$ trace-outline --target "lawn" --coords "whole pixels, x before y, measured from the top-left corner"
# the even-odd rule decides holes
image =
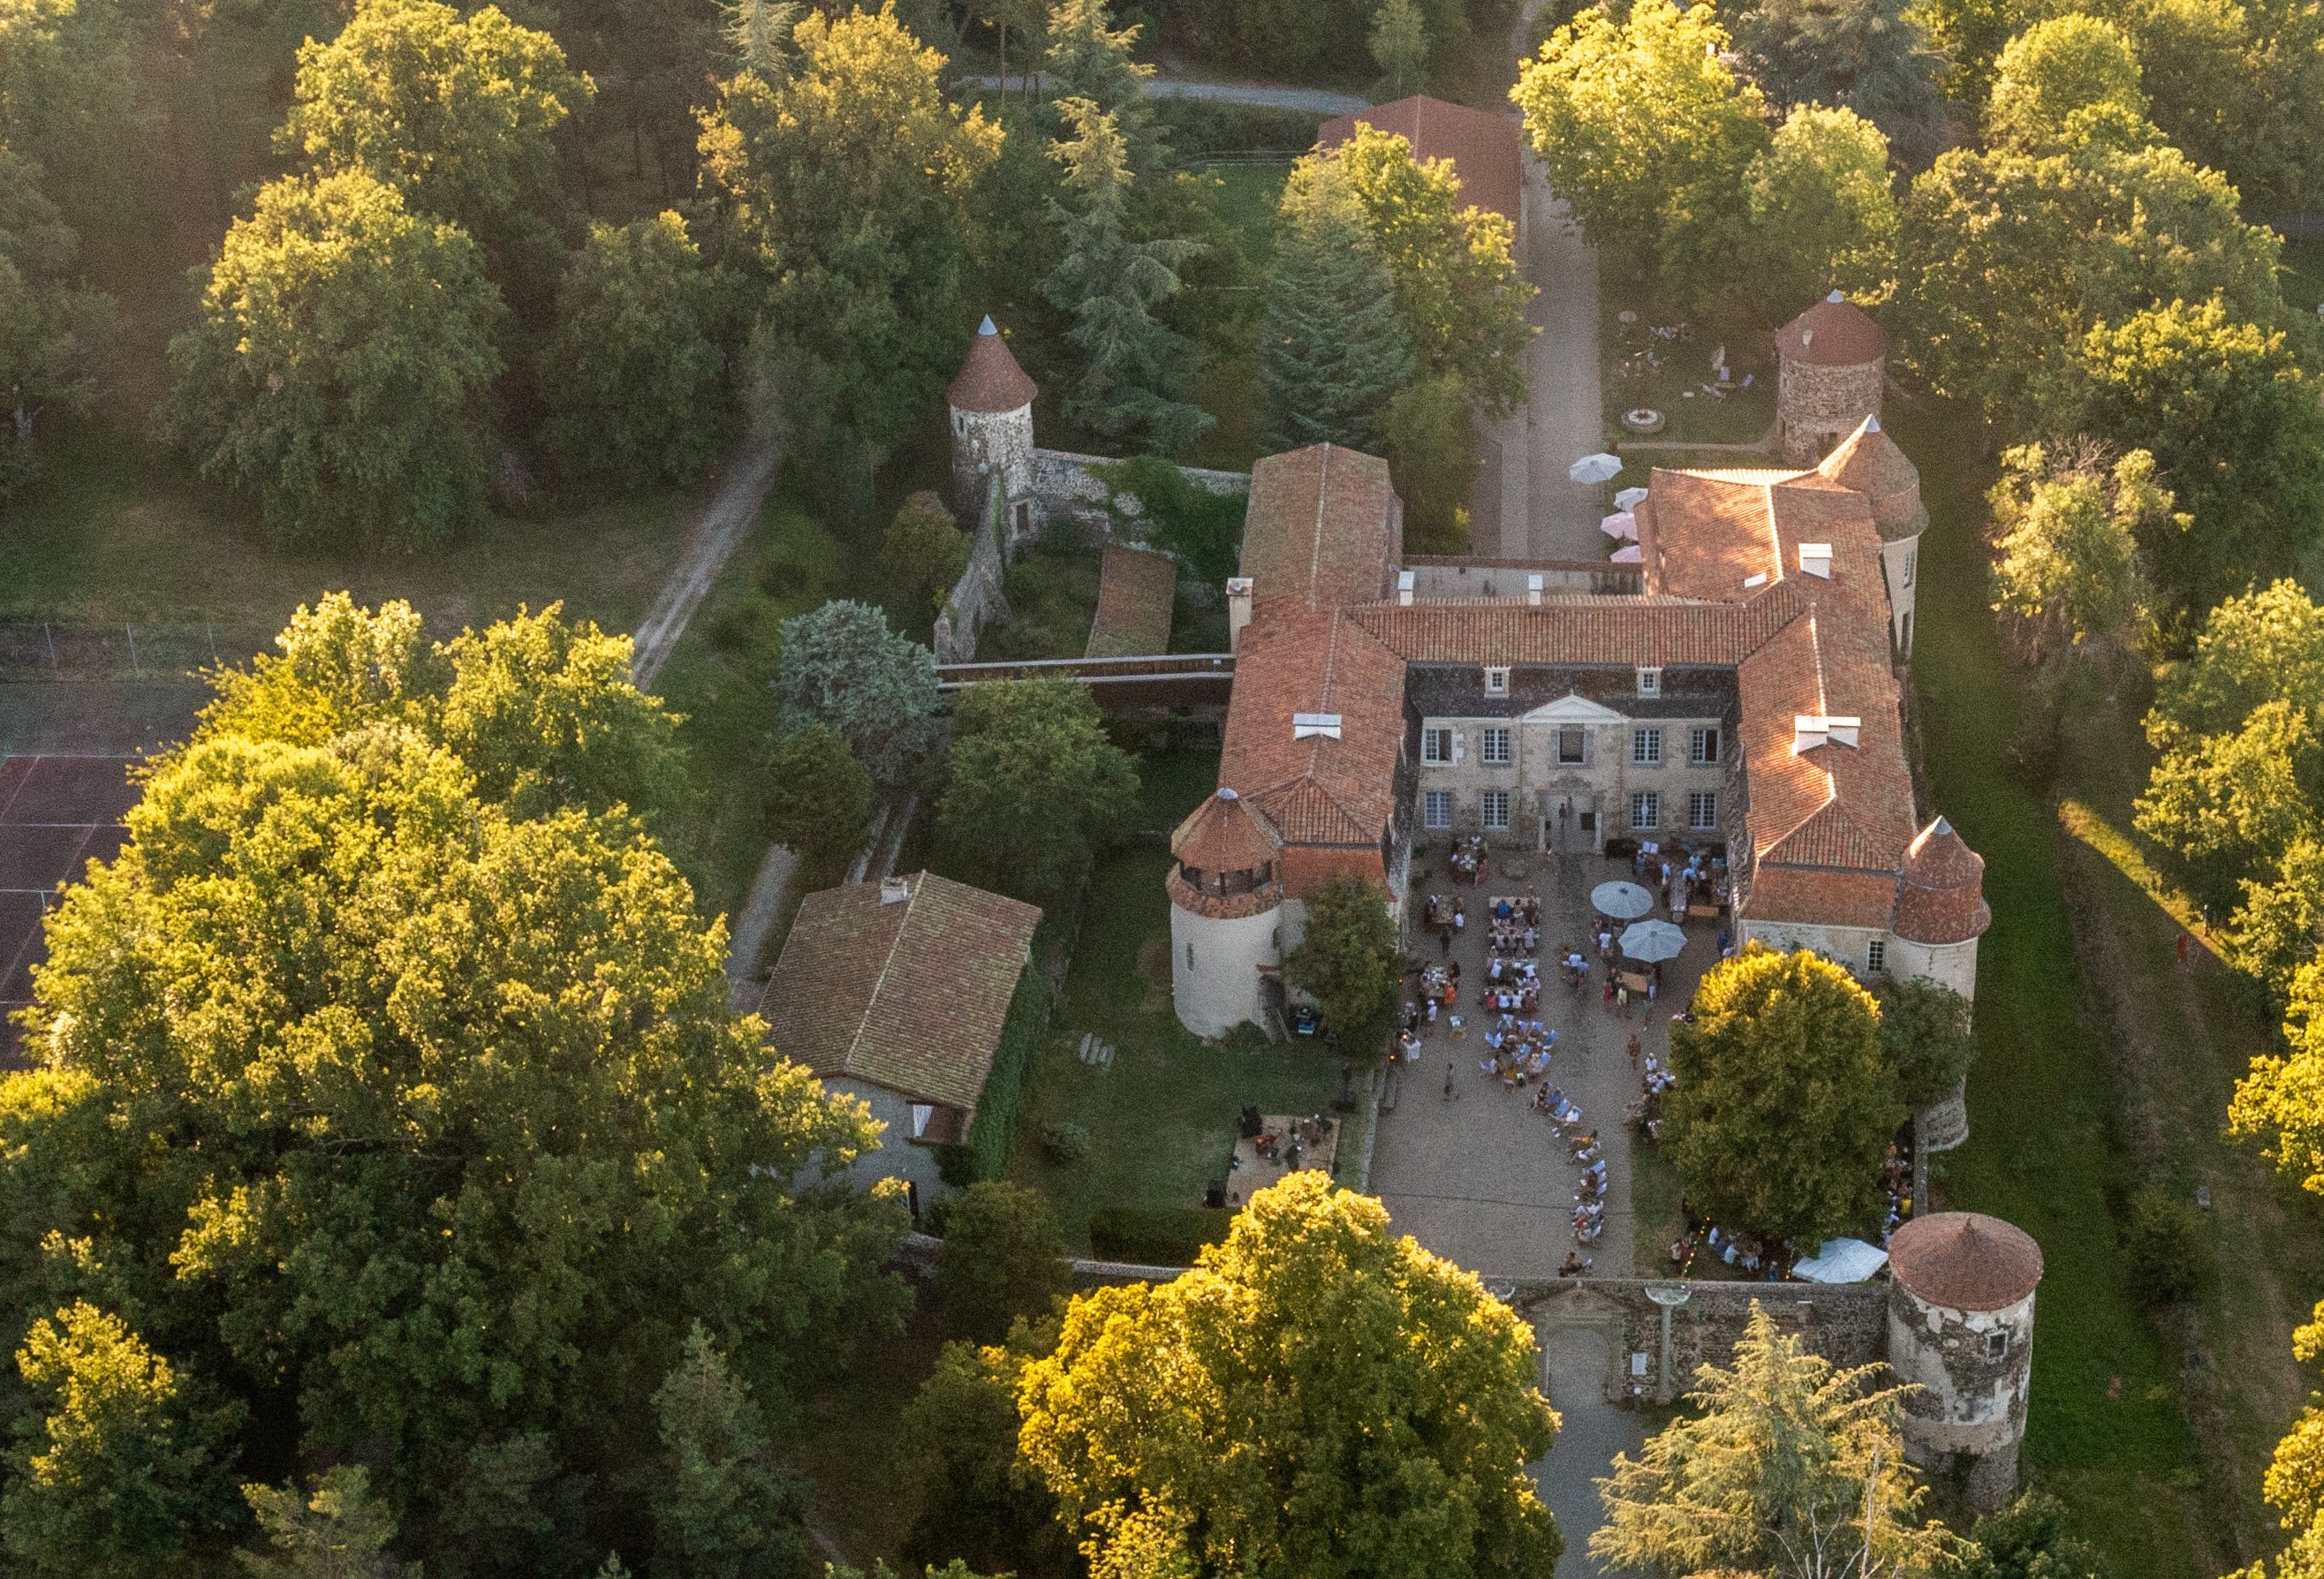
[[[1200,1206],[1207,1181],[1224,1176],[1236,1115],[1247,1102],[1270,1112],[1308,1113],[1326,1109],[1339,1085],[1338,1060],[1308,1045],[1270,1047],[1256,1036],[1207,1044],[1179,1027],[1171,1007],[1166,846],[1150,838],[1118,850],[1101,863],[1092,879],[1070,968],[1047,1038],[1039,1051],[1017,1177],[1050,1197],[1071,1244],[1086,1252],[1091,1216],[1101,1207],[1176,1207]],[[1216,753],[1185,753],[1140,759],[1148,820],[1153,828],[1172,829],[1215,785]],[[1084,1125],[1093,1143],[1086,1161],[1065,1168],[1046,1162],[1033,1141],[1047,1125],[1062,1122]],[[1118,1049],[1111,1068],[1085,1067],[1076,1057],[1082,1035],[1092,1032]],[[1351,1125],[1342,1146],[1340,1173],[1351,1179],[1362,1137]]]
[[[1638,280],[1611,248],[1601,254],[1600,335],[1604,418],[1609,439],[1661,444],[1756,445],[1766,436],[1775,420],[1775,372],[1771,337],[1765,327],[1694,322],[1664,301],[1652,280]],[[1666,425],[1653,436],[1629,436],[1618,422],[1623,412],[1640,406],[1661,411]],[[1713,357],[1723,345],[1734,385],[1749,376],[1753,385],[1713,394],[1705,388],[1714,380]],[[1656,328],[1680,330],[1676,337],[1657,335]],[[1731,454],[1722,464],[1738,464]]]
[[[1021,556],[1007,570],[1004,589],[1010,612],[1010,620],[980,631],[976,654],[979,661],[1080,658],[1084,652],[1099,594],[1102,556],[1087,548],[1045,545]]]
[[[2209,1510],[2241,1489],[2203,1484],[2172,1355],[2124,1284],[2117,1256],[2117,1209],[2135,1180],[2119,1119],[2123,1095],[2089,1014],[2062,861],[2065,846],[2053,807],[2008,759],[2020,713],[2024,676],[1997,640],[1987,602],[1978,510],[1987,472],[1964,416],[1943,409],[1895,413],[1892,430],[1919,465],[1932,523],[1922,553],[1915,673],[1918,719],[1933,810],[1950,817],[1987,861],[1985,889],[1996,917],[1981,950],[1976,1023],[1978,1055],[1969,1080],[1972,1138],[1938,1161],[1937,1204],[1987,1211],[2021,1226],[2043,1246],[2047,1270],[2039,1298],[2025,1458],[2033,1481],[2065,1500],[2078,1529],[2099,1547],[2117,1579],[2148,1574],[2193,1579],[2227,1567]]]

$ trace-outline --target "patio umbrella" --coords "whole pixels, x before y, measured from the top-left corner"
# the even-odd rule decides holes
[[[1630,543],[1614,551],[1609,556],[1610,562],[1620,564],[1642,564],[1643,556],[1641,546],[1636,543]]]
[[[1569,479],[1577,483],[1600,483],[1610,480],[1622,471],[1623,464],[1619,457],[1601,451],[1583,457],[1569,466]]]
[[[1636,539],[1637,531],[1636,516],[1626,510],[1608,515],[1601,519],[1600,528],[1607,536],[1618,539]]]
[[[1600,884],[1591,890],[1591,898],[1593,908],[1600,913],[1623,920],[1631,920],[1649,914],[1655,908],[1655,896],[1646,888],[1635,883],[1617,880]]]
[[[1872,1277],[1888,1259],[1885,1250],[1852,1236],[1825,1240],[1814,1256],[1800,1262],[1794,1267],[1794,1275],[1807,1281],[1828,1284],[1861,1282]]]
[[[1637,504],[1644,501],[1648,496],[1649,491],[1644,487],[1633,486],[1622,489],[1616,493],[1614,502],[1618,510],[1626,511],[1634,510]]]
[[[1618,941],[1626,959],[1644,962],[1655,962],[1673,959],[1681,952],[1686,941],[1684,932],[1676,925],[1659,920],[1638,921],[1623,931]]]

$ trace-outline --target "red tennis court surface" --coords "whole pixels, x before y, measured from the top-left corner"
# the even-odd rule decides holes
[[[0,758],[0,1067],[23,1067],[19,1049],[22,1033],[12,1018],[32,997],[31,969],[46,956],[41,919],[60,882],[78,879],[91,858],[110,860],[127,838],[122,821],[139,795],[126,771],[137,758],[124,756],[25,755]]]

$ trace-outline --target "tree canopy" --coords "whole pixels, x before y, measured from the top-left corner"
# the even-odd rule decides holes
[[[1316,1001],[1327,1028],[1343,1051],[1362,1058],[1380,1051],[1396,1018],[1406,961],[1395,923],[1388,913],[1388,896],[1378,884],[1352,876],[1336,880],[1308,896],[1303,940],[1284,962],[1287,980]]]
[[[478,1527],[477,1487],[491,1482],[509,1501],[552,1506],[568,1475],[607,1487],[585,1517],[632,1521],[642,1448],[633,1428],[696,1321],[750,1364],[753,1387],[779,1392],[845,1331],[892,1318],[901,1290],[879,1267],[905,1225],[892,1191],[857,1195],[825,1177],[874,1144],[866,1113],[769,1051],[758,1022],[729,1012],[724,936],[632,814],[588,804],[621,776],[597,773],[603,730],[562,741],[551,723],[530,768],[495,736],[499,721],[619,716],[626,677],[579,680],[583,661],[527,672],[527,630],[425,651],[407,609],[367,616],[337,599],[287,632],[281,656],[229,681],[190,743],[154,762],[121,852],[56,905],[25,1044],[32,1069],[0,1078],[0,1299],[36,1317],[83,1289],[138,1317],[139,1336],[197,1398],[210,1388],[295,1422],[300,1459],[374,1458],[389,1509],[433,1571],[455,1570]],[[594,687],[600,699],[512,704],[478,673],[542,691]]]
[[[948,1329],[974,1341],[995,1344],[1007,1337],[1014,1322],[1049,1316],[1051,1304],[1070,1292],[1070,1269],[1066,1247],[1047,1199],[1037,1191],[1003,1180],[979,1180],[949,1203],[943,1222],[943,1245],[934,1282]]]
[[[787,733],[817,721],[835,729],[878,782],[898,784],[935,743],[939,697],[932,651],[890,629],[885,615],[874,605],[836,599],[782,624],[782,661],[775,685]]]
[[[1670,1064],[1679,1082],[1665,1098],[1665,1144],[1692,1207],[1713,1223],[1792,1241],[1805,1253],[1827,1238],[1861,1228],[1874,1212],[1881,1161],[1906,1112],[1896,1074],[1881,1052],[1877,1004],[1844,969],[1805,950],[1782,953],[1754,944],[1707,971],[1698,987],[1691,1020],[1673,1024]]]
[[[1924,167],[1942,146],[1950,119],[1941,84],[1949,62],[1924,27],[1925,8],[1898,0],[1760,0],[1730,19],[1735,46],[1748,75],[1771,103],[1788,112],[1808,105],[1848,109],[1876,124],[1908,168]]]
[[[2100,18],[2078,12],[2039,22],[2011,41],[2001,52],[1983,126],[1989,145],[2035,155],[2070,151],[2097,137],[2135,139],[2149,124],[2138,58],[2118,28]]]
[[[270,531],[282,540],[403,550],[442,543],[481,519],[496,454],[493,384],[503,369],[493,342],[505,313],[474,241],[456,225],[410,211],[397,189],[358,170],[317,178],[290,177],[260,188],[252,217],[234,221],[208,275],[196,321],[170,343],[175,381],[165,425],[206,475],[256,493]]]
[[[1770,316],[1787,314],[1836,287],[1858,302],[1878,303],[1893,289],[1898,216],[1889,175],[1887,142],[1877,126],[1849,109],[1811,105],[1794,107],[1745,175],[1749,285],[1744,289]]]
[[[2173,496],[2155,484],[2153,457],[2136,450],[2108,464],[2098,446],[2086,443],[2052,450],[2039,445],[2014,447],[2003,455],[2003,474],[1988,496],[1994,512],[1992,583],[1996,610],[2016,616],[2033,629],[2036,645],[2136,637],[2149,614],[2149,591],[2141,561],[2141,540],[2187,528],[2187,518],[2172,513]]]
[[[800,861],[805,879],[815,887],[840,879],[865,842],[877,789],[871,775],[854,757],[844,737],[829,725],[816,721],[783,735],[775,742],[769,757],[768,832],[774,841],[790,849]]]
[[[0,383],[9,390],[5,412],[13,429],[0,443],[0,502],[30,480],[37,468],[32,444],[37,418],[49,405],[84,410],[97,396],[96,357],[110,336],[115,317],[113,299],[82,282],[75,268],[79,240],[42,190],[39,170],[0,144]]]
[[[1084,686],[1066,679],[1040,679],[985,683],[959,693],[954,709],[954,738],[936,824],[954,870],[983,886],[1029,899],[1055,895],[1076,886],[1096,855],[1128,828],[1138,806],[1139,783],[1132,759],[1107,739],[1098,707]]]
[[[1902,1098],[1911,1107],[1922,1109],[1958,1093],[1975,1056],[1969,1003],[1951,988],[1924,978],[1884,977],[1872,988],[1881,1012],[1879,1035],[1884,1057],[1896,1075]]]
[[[1390,1234],[1386,1208],[1306,1170],[1252,1195],[1223,1244],[1205,1250],[1194,1268],[1170,1283],[1100,1289],[1070,1303],[1055,1351],[1028,1363],[1019,1384],[1021,1454],[1085,1535],[1093,1573],[1187,1573],[1221,1567],[1298,1575],[1390,1571],[1487,1572],[1548,1579],[1563,1543],[1524,1466],[1547,1452],[1556,1418],[1536,1388],[1532,1337],[1520,1321],[1469,1273]]]
[[[1374,448],[1378,417],[1416,366],[1414,351],[1394,298],[1394,278],[1342,161],[1310,156],[1295,166],[1279,204],[1276,260],[1259,343],[1271,442],[1285,449],[1321,441]]]
[[[1591,1537],[1590,1554],[1616,1566],[1672,1577],[1710,1572],[1757,1573],[1801,1579],[1854,1570],[1920,1576],[1947,1570],[1955,1544],[1941,1525],[1914,1523],[1923,1493],[1904,1460],[1899,1418],[1904,1387],[1876,1388],[1877,1364],[1841,1371],[1777,1328],[1757,1300],[1729,1368],[1705,1363],[1686,1401],[1692,1410],[1656,1432],[1637,1458],[1618,1453],[1610,1478],[1598,1482],[1608,1520]]]

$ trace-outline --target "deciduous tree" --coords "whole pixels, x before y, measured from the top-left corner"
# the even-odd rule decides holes
[[[2155,484],[2153,455],[2136,450],[2108,465],[2098,447],[2084,442],[2054,451],[2039,445],[2012,448],[2003,455],[2004,475],[1988,495],[1994,512],[1992,582],[1996,610],[2022,619],[2034,633],[2035,647],[2135,637],[2148,616],[2148,586],[2141,565],[2140,537],[2186,528],[2186,517],[2172,514],[2172,495]]]
[[[1878,303],[1893,290],[1898,215],[1891,186],[1886,142],[1878,127],[1849,109],[1810,105],[1794,107],[1747,172],[1748,291],[1770,316],[1785,315],[1837,287],[1858,302]]]
[[[936,1290],[949,1330],[980,1344],[1005,1340],[1015,1320],[1044,1318],[1054,1302],[1071,1291],[1067,1251],[1049,1203],[1038,1192],[1002,1180],[981,1180],[953,1200],[944,1221],[943,1246],[936,1276]]]
[[[1730,29],[1745,69],[1770,103],[1790,112],[1809,105],[1845,107],[1877,125],[1902,162],[1912,168],[1924,167],[1943,145],[1950,118],[1940,84],[1948,62],[1923,26],[1924,8],[1898,0],[1761,0],[1733,16]]]
[[[1054,1317],[1036,1327],[1017,1326],[1005,1345],[983,1346],[956,1341],[945,1344],[933,1372],[904,1412],[898,1468],[918,1510],[902,1541],[900,1556],[914,1565],[963,1559],[981,1572],[1017,1573],[1028,1579],[1076,1579],[1086,1571],[1075,1549],[1075,1533],[1060,1515],[1059,1501],[1019,1456],[1019,1381],[1029,1359],[1054,1347],[1057,1324]]]
[[[1537,1391],[1531,1336],[1473,1277],[1390,1232],[1387,1210],[1310,1169],[1252,1195],[1227,1237],[1174,1282],[1096,1290],[1069,1305],[1056,1351],[1028,1363],[1019,1383],[1021,1453],[1085,1532],[1093,1573],[1185,1574],[1225,1566],[1291,1575],[1411,1571],[1489,1573],[1547,1579],[1563,1543],[1524,1466],[1547,1452],[1556,1418]]]
[[[493,342],[504,311],[475,243],[456,225],[410,212],[396,189],[357,170],[319,178],[287,178],[260,189],[253,217],[235,221],[209,272],[196,322],[170,344],[175,381],[165,424],[207,476],[257,493],[270,530],[283,541],[404,551],[440,544],[483,518],[487,482],[497,457],[492,385],[503,368]]]
[[[1590,1554],[1616,1567],[1666,1574],[1748,1571],[1800,1579],[1850,1571],[1919,1576],[1946,1571],[1958,1544],[1941,1525],[1916,1521],[1923,1492],[1904,1458],[1899,1419],[1904,1387],[1876,1388],[1877,1364],[1840,1370],[1775,1326],[1757,1300],[1730,1368],[1704,1363],[1686,1402],[1694,1409],[1657,1431],[1638,1458],[1618,1453],[1611,1477],[1598,1483],[1609,1519],[1591,1537]]]
[[[371,1492],[369,1472],[361,1464],[342,1464],[315,1478],[306,1497],[289,1486],[245,1485],[243,1491],[272,1549],[244,1554],[245,1565],[261,1579],[394,1579],[407,1571],[386,1549],[396,1535],[396,1519]]]
[[[1375,445],[1378,418],[1416,366],[1414,353],[1394,298],[1394,280],[1342,160],[1310,157],[1295,167],[1281,199],[1276,266],[1259,343],[1272,443],[1286,448],[1320,441],[1369,449]]]
[[[1382,445],[1397,493],[1405,507],[1406,544],[1410,552],[1456,555],[1468,551],[1466,503],[1477,470],[1475,416],[1465,383],[1453,374],[1415,379],[1391,399],[1381,421]]]
[[[1384,100],[1398,99],[1426,90],[1429,43],[1425,20],[1415,0],[1383,0],[1374,17],[1369,41],[1371,56],[1381,74],[1378,96]]]
[[[115,314],[113,299],[81,282],[74,268],[78,240],[42,190],[37,167],[0,145],[0,384],[5,384],[10,432],[0,439],[0,501],[32,479],[37,469],[32,442],[38,416],[51,405],[82,410],[96,398],[96,355],[110,337]]]
[[[922,490],[908,496],[882,535],[880,548],[880,567],[893,583],[933,599],[940,610],[969,563],[972,537],[957,525],[951,511],[938,494]]]
[[[954,739],[936,823],[954,868],[973,882],[1022,897],[1041,898],[1067,892],[1082,879],[1094,856],[1128,828],[1138,805],[1139,782],[1131,759],[1107,739],[1101,715],[1087,689],[1073,681],[1044,679],[988,683],[960,693],[954,709]]]
[[[1804,950],[1786,954],[1753,945],[1707,972],[1699,983],[1691,1021],[1673,1025],[1670,1062],[1679,1082],[1665,1099],[1665,1144],[1692,1207],[1718,1225],[1794,1242],[1805,1253],[1825,1239],[1864,1227],[1875,1210],[1881,1161],[1906,1112],[1897,1077],[1881,1053],[1877,1005],[1844,969]]]
[[[736,281],[727,271],[706,267],[683,218],[673,210],[618,227],[598,223],[567,262],[558,289],[555,329],[538,359],[535,383],[549,411],[541,436],[562,474],[587,489],[618,491],[696,481],[716,459],[732,425],[724,340]]]
[[[1949,987],[1923,978],[1884,977],[1872,988],[1881,1012],[1879,1036],[1883,1055],[1896,1076],[1903,1101],[1914,1109],[1925,1107],[1957,1094],[1975,1057],[1969,1003]]]
[[[864,844],[876,787],[870,774],[856,758],[839,732],[823,722],[811,722],[782,736],[775,744],[769,761],[768,833],[797,855],[811,885],[820,886],[838,879]]]
[[[899,784],[934,743],[939,700],[932,651],[890,629],[884,615],[876,606],[838,599],[782,623],[782,659],[776,684],[786,733],[819,721],[837,730],[876,781]]]
[[[1970,1530],[1970,1546],[1963,1551],[1963,1570],[1969,1579],[2101,1579],[2103,1567],[2096,1551],[2071,1531],[2063,1505],[2045,1492],[2024,1492],[2000,1511],[1979,1518]]]
[[[2137,58],[2122,32],[2105,20],[2079,12],[2036,23],[2002,50],[1983,127],[1992,146],[2037,156],[2070,151],[2095,138],[2135,143],[2153,133]]]
[[[1303,939],[1284,962],[1288,981],[1315,1000],[1327,1027],[1342,1051],[1354,1057],[1369,1057],[1380,1051],[1397,1014],[1405,961],[1394,923],[1388,914],[1388,896],[1377,883],[1351,876],[1333,882],[1310,895]]]

